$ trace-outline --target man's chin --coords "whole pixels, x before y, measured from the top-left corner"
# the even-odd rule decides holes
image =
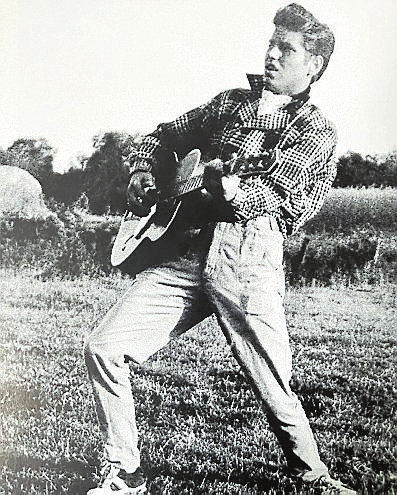
[[[272,92],[276,94],[279,94],[279,92],[277,88],[272,82],[271,80],[267,79],[265,79],[264,82],[264,88],[267,90]]]

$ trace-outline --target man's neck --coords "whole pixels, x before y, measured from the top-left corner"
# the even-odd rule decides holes
[[[261,93],[265,86],[264,77],[263,79],[263,74],[247,74],[248,81],[251,87],[251,90],[256,92]],[[304,101],[308,101],[311,87],[310,85],[301,92],[294,94],[292,97],[293,100]]]

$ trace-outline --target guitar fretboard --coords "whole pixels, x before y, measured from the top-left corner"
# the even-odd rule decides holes
[[[166,200],[175,199],[189,193],[202,188],[203,186],[203,174],[192,175],[187,179],[174,182],[164,189],[161,195],[161,200]],[[249,162],[249,166],[244,168],[240,168],[237,166],[234,172],[241,177],[255,175],[260,175],[264,173],[264,167],[259,167],[259,163],[261,163],[263,159],[263,153],[261,157],[251,157],[244,161]],[[233,164],[232,168],[240,162],[245,160],[237,158],[230,161],[228,165]]]
[[[194,176],[182,181],[176,182],[169,186],[164,192],[161,199],[174,199],[181,196],[199,189],[203,186],[203,174]]]

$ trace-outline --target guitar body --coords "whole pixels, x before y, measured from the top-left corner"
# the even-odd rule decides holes
[[[199,150],[193,150],[182,160],[178,163],[175,176],[164,192],[166,200],[161,199],[157,204],[153,205],[148,216],[144,217],[137,217],[126,211],[112,249],[111,258],[112,266],[123,268],[130,273],[135,273],[154,262],[161,256],[161,243],[157,242],[162,238],[172,224],[181,206],[181,196],[195,189],[189,188],[185,193],[184,186],[195,177],[198,179],[202,176],[203,166],[200,162],[201,154]],[[201,188],[201,182],[197,179],[197,185]],[[166,248],[164,241],[162,249]]]

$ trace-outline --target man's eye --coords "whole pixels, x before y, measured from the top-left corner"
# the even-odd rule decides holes
[[[288,44],[281,44],[280,46],[280,50],[284,53],[282,54],[290,54],[290,53],[295,50]]]

